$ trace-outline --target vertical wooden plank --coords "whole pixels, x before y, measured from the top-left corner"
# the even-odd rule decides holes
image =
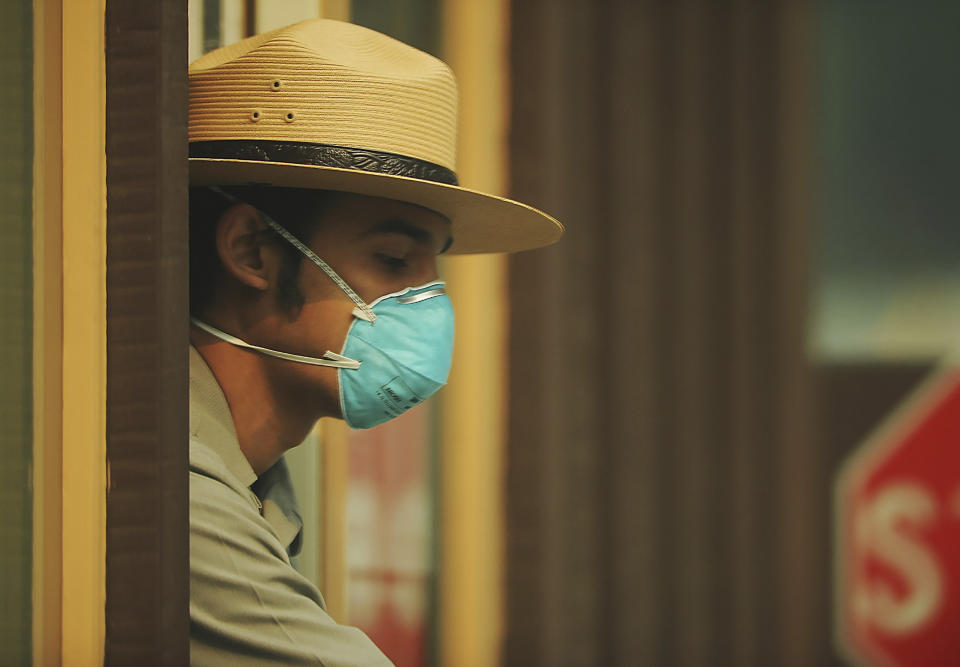
[[[770,487],[763,479],[769,444],[763,424],[750,397],[761,382],[767,361],[759,353],[763,348],[763,301],[766,296],[763,264],[764,232],[770,214],[762,170],[766,133],[756,131],[766,122],[764,93],[770,81],[763,73],[767,69],[762,35],[768,29],[752,0],[738,0],[733,6],[730,92],[733,100],[731,126],[731,187],[730,268],[729,369],[731,390],[723,404],[730,415],[731,456],[725,469],[730,478],[731,523],[729,540],[726,546],[731,616],[729,644],[730,657],[737,664],[759,664],[772,657],[762,646],[768,644],[765,619],[770,617],[769,606],[757,602],[764,598],[763,573],[770,569],[764,541],[765,514],[762,502]]]
[[[627,145],[632,150],[608,152],[608,216],[628,212],[634,224],[610,225],[603,241],[608,270],[605,311],[617,322],[609,330],[609,349],[617,362],[604,364],[609,420],[605,437],[612,443],[632,443],[632,447],[611,445],[602,460],[606,494],[600,504],[609,509],[606,540],[610,561],[603,578],[603,609],[616,606],[622,590],[631,590],[637,603],[605,617],[609,620],[601,625],[601,664],[628,664],[632,657],[642,655],[644,664],[665,664],[665,655],[657,641],[668,632],[669,621],[664,613],[670,593],[664,576],[653,580],[646,573],[666,570],[663,523],[666,514],[660,500],[670,493],[661,470],[667,453],[660,444],[665,421],[657,400],[658,388],[637,379],[657,376],[662,363],[667,328],[649,325],[663,317],[665,256],[660,252],[667,229],[655,223],[665,214],[666,190],[662,185],[664,146],[668,140],[661,130],[666,121],[662,95],[651,95],[649,91],[665,91],[671,76],[663,51],[664,43],[672,37],[659,28],[667,4],[652,2],[614,3],[600,30],[608,30],[610,25],[630,25],[631,32],[607,34],[609,71],[605,88],[604,146]]]
[[[782,533],[778,576],[780,624],[777,637],[782,666],[821,664],[830,657],[830,639],[822,624],[829,606],[828,588],[813,582],[829,582],[829,545],[824,524],[830,510],[831,487],[828,470],[823,463],[827,453],[813,421],[813,379],[809,368],[803,362],[807,336],[806,315],[812,260],[808,226],[814,210],[810,199],[813,157],[809,97],[813,86],[812,21],[815,4],[779,2],[771,23],[779,39],[772,51],[780,84],[775,101],[777,150],[791,159],[781,161],[777,171],[775,216],[781,223],[776,227],[772,250],[780,265],[778,297],[773,315],[776,319],[776,347],[796,353],[780,357],[777,366],[780,394],[776,412],[776,441],[781,443],[778,477],[781,481],[779,525],[790,527]]]
[[[100,664],[103,660],[105,581],[105,501],[107,481],[105,446],[106,361],[106,224],[104,100],[105,96],[103,0],[80,0],[63,3],[63,149],[63,433],[63,492],[62,665]]]
[[[187,239],[186,82],[187,28],[186,3],[176,0],[145,4],[131,0],[109,0],[106,7],[107,241],[107,450],[111,476],[107,501],[106,664],[184,665],[189,661],[187,453],[188,419],[187,392]]]
[[[499,255],[453,257],[444,261],[443,272],[458,321],[451,378],[441,397],[440,507],[439,664],[496,665],[499,659],[502,630],[503,523],[502,482],[505,433],[506,345],[506,261]],[[507,180],[505,160],[508,80],[507,61],[507,3],[502,0],[480,4],[462,0],[447,0],[444,4],[443,55],[457,77],[459,89],[459,119],[457,172],[462,185],[486,192],[503,194]]]
[[[34,483],[33,660],[34,665],[57,664],[61,653],[62,457],[61,446],[62,424],[62,329],[62,111],[62,10],[59,0],[34,1],[34,268],[33,394],[34,412]]]
[[[664,166],[669,171],[670,229],[669,245],[663,250],[673,260],[668,267],[667,288],[673,300],[674,318],[666,350],[673,364],[662,379],[672,384],[668,412],[673,491],[671,502],[673,524],[671,588],[675,600],[671,628],[674,664],[693,667],[709,662],[714,621],[710,601],[714,562],[703,557],[713,542],[710,528],[711,484],[713,480],[713,450],[707,443],[719,440],[710,399],[718,385],[714,372],[715,357],[712,308],[716,253],[712,232],[723,223],[722,213],[715,210],[709,186],[711,177],[708,93],[712,60],[708,41],[713,29],[704,3],[692,0],[675,3],[668,30],[674,36],[670,57],[674,64],[674,122],[670,136],[674,145]]]
[[[595,289],[608,274],[600,250],[606,242],[595,230],[607,223],[608,204],[603,197],[605,130],[592,120],[603,110],[605,46],[600,28],[604,11],[588,3],[567,3],[560,9],[547,3],[513,3],[511,29],[513,66],[511,140],[530,152],[512,150],[511,168],[513,181],[534,184],[518,198],[562,215],[568,234],[558,246],[511,257],[510,437],[516,443],[510,454],[508,478],[508,520],[532,512],[531,523],[508,550],[508,591],[527,610],[509,613],[520,625],[507,629],[507,662],[538,664],[595,664],[599,662],[603,566],[600,555],[608,518],[596,512],[605,490],[598,483],[609,440],[596,434],[606,430],[597,398],[605,371],[607,341],[596,339],[596,323],[609,317],[604,290]],[[569,94],[574,81],[579,88],[578,95]],[[542,560],[528,560],[531,553],[542,554]],[[524,474],[530,483],[518,482]]]
[[[520,354],[529,352],[528,347],[518,348],[518,332],[535,322],[546,327],[552,301],[546,293],[520,303],[521,294],[531,294],[544,284],[550,258],[548,250],[523,254],[524,261],[509,260],[511,291],[509,319],[511,336],[508,352],[512,361],[509,367],[508,459],[506,472],[507,534],[506,556],[507,624],[505,631],[504,664],[543,665],[552,639],[548,626],[547,609],[550,603],[548,585],[555,576],[556,559],[550,557],[552,545],[548,543],[549,480],[559,473],[558,457],[548,455],[548,447],[558,433],[559,426],[540,418],[548,404],[552,385],[545,380],[551,369],[538,361],[522,360]],[[533,3],[511,3],[510,22],[511,95],[510,184],[512,192],[542,193],[548,171],[542,168],[541,156],[548,142],[545,137],[553,117],[541,118],[536,107],[545,101],[550,78],[542,75],[543,60],[550,56],[548,36],[557,22]],[[516,415],[522,412],[528,418],[518,419]],[[541,344],[552,344],[547,338]],[[529,48],[535,43],[542,48]]]

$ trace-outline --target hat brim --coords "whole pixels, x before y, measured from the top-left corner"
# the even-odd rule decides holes
[[[217,185],[255,185],[341,191],[403,201],[436,211],[451,220],[453,241],[446,254],[518,252],[546,246],[558,240],[564,232],[562,224],[547,214],[519,202],[461,187],[406,177],[347,169],[321,166],[247,160],[208,158],[189,158],[190,186]]]

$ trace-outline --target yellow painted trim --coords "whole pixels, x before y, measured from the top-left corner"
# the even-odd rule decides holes
[[[107,481],[105,431],[106,371],[106,220],[104,0],[71,0],[63,3],[63,149],[63,229],[63,508],[62,665],[102,665],[105,623],[105,502]]]
[[[53,665],[59,662],[61,643],[61,517],[62,345],[61,198],[62,175],[61,166],[62,120],[61,94],[62,40],[60,0],[35,0],[34,5],[34,115],[33,313],[33,590],[32,641],[34,665]]]
[[[449,257],[443,270],[457,315],[457,334],[452,375],[443,395],[441,442],[440,628],[439,664],[447,665],[486,666],[499,664],[504,612],[503,588],[504,512],[503,481],[506,436],[507,354],[507,267],[505,255]],[[444,57],[457,75],[460,94],[460,116],[457,172],[463,185],[494,194],[503,194],[507,183],[508,45],[509,6],[507,0],[479,3],[468,0],[444,0]]]
[[[339,622],[346,622],[348,613],[347,596],[347,566],[346,531],[347,489],[349,480],[348,441],[349,430],[344,421],[324,418],[318,425],[320,445],[320,495],[322,526],[320,577],[319,587],[324,597],[329,615]]]

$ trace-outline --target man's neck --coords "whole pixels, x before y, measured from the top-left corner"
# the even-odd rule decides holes
[[[240,448],[256,474],[260,475],[273,465],[286,451],[299,444],[305,439],[316,420],[316,416],[297,413],[272,383],[266,365],[272,361],[254,352],[240,349],[230,344],[192,330],[191,341],[212,371],[226,398],[233,420]]]

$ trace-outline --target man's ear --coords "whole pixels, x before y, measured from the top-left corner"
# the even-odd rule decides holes
[[[217,252],[226,271],[243,284],[258,290],[265,290],[269,288],[274,273],[271,263],[271,253],[266,249],[270,235],[263,233],[267,228],[256,208],[248,204],[239,203],[232,206],[222,214],[217,224],[216,235]]]

